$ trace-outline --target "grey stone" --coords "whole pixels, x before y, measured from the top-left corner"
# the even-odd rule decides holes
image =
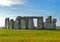
[[[46,18],[45,28],[47,29],[51,29],[52,17],[53,16],[48,16],[47,20]]]
[[[56,21],[58,20],[54,19],[52,21],[52,29],[56,29]]]
[[[6,18],[5,21],[5,28],[8,29],[9,29],[9,24],[10,26],[9,22],[9,18]]]
[[[29,17],[31,18],[28,18],[28,29],[34,29],[34,25],[33,18]]]
[[[9,20],[9,18],[6,18],[5,21],[5,28],[10,29],[8,28],[12,29],[36,29],[36,28],[34,28],[35,26],[34,27],[34,23],[33,19],[37,19],[37,24],[37,29],[41,29],[45,28],[46,29],[56,29],[56,21],[58,20],[54,19],[52,21],[52,16],[49,16],[47,17],[45,22],[43,22],[43,17],[41,16],[28,16],[20,17],[22,16],[17,16],[15,20],[15,22],[13,19]]]
[[[26,29],[26,19],[25,18],[21,18],[21,29]]]
[[[43,27],[43,17],[42,16],[38,18],[37,23],[37,29],[42,29]]]
[[[15,20],[14,27],[16,29],[21,29],[21,16],[17,16]]]
[[[10,21],[10,27],[8,28],[13,29],[14,29],[14,20],[12,18]]]

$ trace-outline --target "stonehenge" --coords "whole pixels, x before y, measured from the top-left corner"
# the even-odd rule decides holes
[[[14,25],[14,29],[21,29],[21,17],[19,16],[17,17],[16,17]]]
[[[46,29],[48,29],[53,28],[51,26],[52,20],[52,16],[48,16],[46,20],[45,26],[46,24]]]
[[[31,16],[29,19],[28,17],[28,27],[29,29],[33,29],[34,28],[34,24],[33,19]]]
[[[13,29],[14,29],[14,20],[12,19],[8,22],[10,22],[10,27],[8,28]]]
[[[5,21],[5,28],[8,29],[11,27],[8,25],[10,25],[9,22],[9,18],[6,18]]]
[[[42,16],[38,18],[37,19],[37,29],[43,29],[43,17]]]
[[[24,29],[26,28],[26,19],[25,18],[21,18],[21,28]]]
[[[48,16],[45,20],[45,23],[43,17],[44,16],[28,16],[20,17],[22,16],[17,16],[14,22],[14,19],[12,19],[6,18],[5,21],[5,27],[6,29],[56,29],[56,24],[57,20],[56,19],[52,19],[52,16]],[[34,24],[34,20],[32,19],[37,19],[37,23],[36,26],[37,24],[36,28],[35,28]]]
[[[56,29],[56,21],[58,20],[54,19],[53,18],[52,25],[52,29]]]

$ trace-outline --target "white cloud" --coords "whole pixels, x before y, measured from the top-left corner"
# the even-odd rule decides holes
[[[25,0],[0,0],[0,5],[3,6],[10,6],[16,4],[24,4],[25,2]]]
[[[0,25],[1,23],[0,27],[4,27],[4,25],[5,21],[4,23],[5,19],[1,17],[0,18]]]
[[[56,14],[56,12],[54,12],[47,10],[41,10],[39,11],[43,14],[51,15],[49,14]]]

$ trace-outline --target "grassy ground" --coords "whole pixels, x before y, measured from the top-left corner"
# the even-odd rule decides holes
[[[0,29],[0,42],[60,42],[60,30],[12,30],[4,29]]]

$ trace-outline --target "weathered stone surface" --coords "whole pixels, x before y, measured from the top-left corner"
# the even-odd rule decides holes
[[[43,22],[43,29],[45,29],[45,22]]]
[[[51,29],[51,23],[46,23],[46,27],[44,28],[48,29]]]
[[[21,18],[21,29],[26,29],[26,19],[25,18]]]
[[[21,29],[21,17],[19,16],[17,16],[16,20],[15,18],[14,28],[17,29]]]
[[[37,29],[42,29],[43,27],[43,17],[42,16],[38,18],[37,23]]]
[[[13,29],[14,29],[14,20],[12,18],[10,21],[10,27],[8,28]]]
[[[28,29],[34,29],[34,25],[33,18],[28,18]]]
[[[56,29],[56,19],[53,19],[52,21],[52,16],[49,16],[47,17],[45,22],[43,22],[43,17],[41,16],[36,17],[38,16],[28,16],[20,17],[22,16],[17,16],[15,20],[15,22],[13,19],[9,20],[9,18],[6,18],[5,21],[5,28],[10,29],[8,28],[12,29],[36,29],[36,28],[34,28],[34,23],[33,19],[37,19],[37,25],[37,29],[43,29],[43,28],[48,29]]]
[[[5,28],[9,29],[9,24],[10,26],[9,22],[9,18],[6,18],[5,21]]]
[[[52,21],[52,29],[56,29],[56,21],[58,20],[54,19]]]
[[[24,17],[26,20],[26,29],[28,29],[28,17]]]
[[[48,16],[47,20],[46,18],[45,28],[47,29],[51,29],[52,17],[53,16]]]

